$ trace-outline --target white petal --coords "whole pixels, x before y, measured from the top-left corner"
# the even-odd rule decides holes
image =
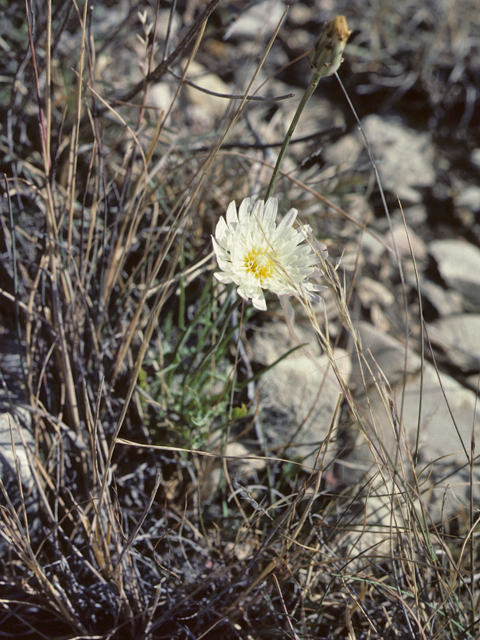
[[[266,220],[271,220],[275,221],[277,213],[278,207],[278,200],[274,197],[270,197],[266,203],[263,214],[263,218]]]
[[[310,267],[314,266],[317,262],[316,256],[312,255],[308,255],[302,256],[293,263],[296,268],[301,268]]]
[[[298,248],[298,242],[296,238],[294,238],[289,240],[289,242],[285,244],[282,248],[282,256],[286,257],[293,253],[294,254],[299,255],[303,255],[303,251],[301,251],[302,247]]]
[[[214,249],[217,258],[229,259],[229,253],[218,243],[214,237],[212,237],[212,242]]]
[[[264,201],[262,200],[258,200],[255,204],[252,211],[251,215],[252,219],[256,221],[257,225],[260,224],[260,228],[263,228],[264,206]]]
[[[222,251],[217,242],[213,236],[211,236],[212,242],[216,256],[217,255]]]
[[[328,289],[328,287],[319,285],[313,284],[308,283],[307,287],[309,291],[313,291],[317,292],[324,291]]]
[[[280,222],[277,228],[277,238],[287,227],[291,227],[296,218],[298,213],[296,209],[292,208]]]
[[[266,305],[262,289],[258,286],[244,283],[238,287],[237,291],[239,295],[247,301],[251,298],[254,305],[258,308],[266,309]]]
[[[327,246],[323,243],[319,242],[315,242],[314,244],[314,248],[315,250],[318,254],[322,254],[322,258],[325,260],[328,256],[328,251]]]
[[[215,236],[218,242],[223,244],[225,240],[230,232],[228,228],[224,218],[221,216],[217,223],[215,231]]]
[[[217,260],[219,267],[222,271],[231,275],[235,274],[234,273],[232,269],[232,264],[230,260],[228,260],[224,259],[221,255],[217,255]]]
[[[250,212],[251,206],[250,202],[250,198],[245,198],[242,202],[239,209],[239,219],[240,221],[244,219]]]
[[[219,281],[224,284],[228,284],[234,282],[233,278],[226,274],[221,272],[216,272],[215,274],[214,272],[214,277]]]
[[[315,303],[324,302],[323,298],[319,295],[307,292],[306,295],[306,296],[311,302]]]
[[[265,298],[261,290],[260,289],[260,293],[259,293],[254,296],[252,296],[252,303],[257,309],[266,311],[267,307]]]
[[[227,209],[226,215],[226,219],[229,226],[233,224],[234,223],[238,222],[238,220],[235,201],[232,201],[229,205]]]
[[[238,295],[244,299],[248,302],[249,301],[249,297],[244,291],[241,285],[237,290]]]

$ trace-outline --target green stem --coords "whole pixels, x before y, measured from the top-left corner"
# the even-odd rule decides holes
[[[266,200],[271,197],[280,168],[282,162],[285,155],[295,129],[298,123],[301,114],[316,88],[322,75],[317,73],[313,73],[310,83],[301,101],[298,106],[289,128],[278,156],[270,182],[266,194]]]

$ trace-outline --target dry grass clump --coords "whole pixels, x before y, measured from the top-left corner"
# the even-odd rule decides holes
[[[224,97],[226,112],[206,131],[186,102],[182,77],[209,36],[210,18],[220,1],[213,0],[197,11],[187,2],[180,31],[160,30],[167,17],[143,5],[121,4],[112,25],[106,5],[91,10],[71,2],[6,6],[1,46],[8,55],[2,66],[2,237],[0,283],[3,323],[17,338],[23,361],[23,387],[32,420],[33,440],[26,448],[33,482],[26,489],[19,480],[14,496],[2,485],[1,635],[28,638],[325,638],[475,638],[478,633],[478,591],[476,587],[477,527],[473,510],[441,526],[429,517],[426,489],[399,434],[397,459],[370,435],[376,418],[362,414],[338,370],[339,404],[312,471],[264,450],[256,431],[257,410],[250,390],[262,373],[251,367],[243,347],[250,327],[268,317],[232,306],[232,292],[214,281],[210,232],[231,199],[240,199],[267,185],[271,163],[260,143],[248,149],[222,149],[222,142],[241,140],[251,123],[241,118],[271,44],[256,52],[255,67],[236,99]],[[337,421],[344,429],[359,429],[368,441],[377,472],[348,487],[335,486],[325,455],[339,440]],[[348,293],[335,265],[323,264],[330,291],[326,307],[342,322],[364,362],[350,315]],[[337,233],[339,216],[351,217],[305,184],[308,166],[284,197],[308,206],[319,203],[337,218],[325,221],[325,236]],[[334,365],[334,343],[325,320],[306,308]],[[233,455],[227,445],[248,436],[251,454]],[[165,107],[152,107],[149,97],[159,82]],[[353,236],[363,224],[354,220],[347,224]],[[392,404],[392,430],[397,428]]]

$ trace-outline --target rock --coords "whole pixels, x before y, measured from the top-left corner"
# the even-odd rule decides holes
[[[93,19],[91,19],[93,34],[96,38],[100,39],[110,34],[116,29],[118,29],[127,18],[129,13],[129,4],[127,0],[120,0],[116,4],[114,12],[106,5],[98,4],[94,6]]]
[[[376,389],[368,394],[368,406],[364,405],[365,415],[373,416],[374,423],[370,421],[367,440],[362,438],[354,453],[354,460],[362,462],[360,472],[365,473],[364,466],[370,464],[371,474],[378,473],[378,465],[396,470],[409,481],[412,477],[410,458],[414,455],[419,419],[420,397],[422,397],[419,437],[419,461],[416,469],[425,500],[429,500],[429,515],[437,522],[458,512],[459,508],[469,508],[469,469],[467,463],[471,445],[472,425],[476,424],[476,438],[480,437],[480,410],[475,393],[463,387],[449,376],[441,374],[441,385],[434,366],[425,362],[423,382],[419,372],[407,381],[404,392],[401,382],[394,386],[391,393],[383,389],[382,398]],[[475,502],[480,499],[480,469],[474,467],[474,482]]]
[[[463,189],[459,195],[455,198],[454,202],[457,207],[464,207],[468,209],[474,213],[478,213],[480,210],[480,187],[473,185],[468,185]]]
[[[182,25],[182,19],[178,12],[173,12],[173,16],[170,8],[168,9],[162,9],[158,12],[157,29],[156,36],[160,39],[164,41],[167,36],[169,23],[171,18],[170,37],[173,40],[178,34]],[[153,23],[153,15],[152,17],[151,23]],[[170,51],[167,53],[171,53],[171,49]]]
[[[33,454],[36,449],[31,427],[31,414],[23,404],[24,396],[20,355],[16,346],[16,340],[13,333],[7,332],[1,335],[0,346],[0,368],[4,384],[0,388],[0,473],[5,490],[10,501],[17,510],[21,509],[24,503],[29,522],[29,528],[31,535],[39,527],[37,490],[36,481],[31,467],[29,454]],[[0,491],[0,504],[6,505],[5,496]],[[8,549],[2,540],[0,547],[2,553]],[[20,482],[22,486],[23,498],[19,488]]]
[[[480,314],[460,314],[442,318],[428,325],[428,331],[431,342],[442,348],[451,363],[460,368],[467,373],[480,370]]]
[[[227,444],[225,451],[225,456],[230,456],[236,459],[230,459],[227,464],[234,467],[236,472],[242,475],[250,475],[254,472],[259,472],[264,470],[266,466],[266,461],[259,457],[255,458],[250,450],[243,444],[239,442],[232,442]]]
[[[298,348],[300,343],[304,347],[313,358],[321,356],[321,350],[315,333],[312,328],[295,323],[294,328],[298,341],[291,335],[285,322],[279,322],[270,324],[265,327],[256,328],[254,338],[252,342],[251,358],[265,366],[271,365],[287,351],[293,348]]]
[[[350,170],[355,168],[363,146],[361,142],[357,136],[352,134],[343,136],[336,142],[327,146],[323,151],[323,156],[327,162],[327,163],[337,165],[340,171]]]
[[[429,251],[436,261],[441,275],[448,287],[458,291],[464,296],[464,310],[480,311],[480,249],[466,241],[454,239],[432,241],[429,246]]]
[[[378,238],[368,233],[365,233],[362,239],[362,253],[365,254],[365,259],[370,262],[374,264],[379,264],[380,259],[386,251],[386,242],[384,245],[382,242],[383,238],[378,237]]]
[[[340,393],[340,388],[326,355],[321,354],[313,331],[294,327],[301,342],[308,342],[308,346],[291,354],[262,376],[258,385],[262,424],[268,441],[268,447],[278,455],[283,456],[282,448],[287,447],[286,454],[296,459],[300,458],[308,470],[314,466],[317,454],[328,434]],[[252,347],[252,356],[265,365],[271,364],[291,348],[298,345],[291,337],[284,323],[279,323],[257,332]],[[348,381],[350,367],[345,351],[337,350],[335,356],[343,378]],[[326,460],[332,461],[334,447],[330,445]]]
[[[20,497],[18,485],[16,465],[18,464],[20,479],[24,490],[27,494],[35,489],[35,481],[31,470],[27,450],[27,446],[32,453],[35,449],[33,437],[28,427],[31,421],[29,413],[16,406],[15,412],[6,412],[0,413],[0,473],[4,484],[11,500],[15,505]],[[0,499],[3,503],[3,498]]]
[[[386,307],[393,305],[395,298],[390,289],[380,282],[371,278],[365,276],[359,280],[357,288],[359,297],[362,303],[366,308],[370,308],[373,303],[377,302]]]
[[[242,442],[230,442],[225,447],[224,453],[228,458],[226,462],[231,478],[238,476],[240,483],[248,489],[249,482],[249,478],[257,479],[257,474],[265,469],[266,465],[266,460],[253,453]],[[211,467],[207,467],[205,475],[199,483],[201,501],[208,500],[213,496],[218,489],[224,473],[223,464],[216,460],[214,460]]]
[[[161,82],[153,85],[149,90],[147,98],[146,105],[162,111],[166,114],[172,103],[175,92],[173,86],[166,82]]]
[[[186,91],[190,101],[196,109],[196,115],[204,121],[213,125],[213,120],[223,115],[229,104],[229,99],[207,94],[193,87],[186,85]],[[187,79],[194,83],[195,85],[216,93],[227,95],[231,93],[229,86],[225,83],[215,74],[209,71],[196,61],[191,61],[187,74]]]
[[[391,534],[392,506],[390,497],[395,490],[392,486],[386,487],[381,480],[375,483],[373,488],[369,486],[359,499],[352,504],[351,498],[345,506],[343,520],[349,523],[348,529],[342,535],[340,552],[348,561],[349,570],[354,574],[368,569],[372,562],[372,558],[387,557],[391,549]]]
[[[359,360],[355,353],[352,357],[352,368],[350,378],[350,386],[355,392],[358,398],[365,390],[365,384],[368,390],[377,383],[383,384],[386,378],[391,385],[403,380],[405,368],[405,345],[385,333],[380,332],[377,328],[366,322],[359,322],[356,328],[362,349],[363,359]],[[411,347],[408,353],[406,365],[406,373],[410,375],[418,371],[421,366],[421,360]]]
[[[446,374],[440,374],[440,381],[435,367],[427,362],[423,362],[423,380],[421,373],[421,359],[413,351],[407,358],[406,377],[404,381],[404,346],[390,336],[380,333],[373,326],[361,322],[358,331],[364,354],[371,370],[363,366],[367,389],[366,393],[356,355],[352,359],[352,372],[349,387],[354,390],[359,415],[363,417],[363,434],[358,433],[356,426],[348,426],[341,437],[349,447],[336,463],[334,476],[343,484],[372,479],[381,471],[381,476],[388,477],[387,469],[396,470],[408,483],[413,481],[412,459],[415,453],[418,432],[418,462],[416,469],[424,500],[429,500],[429,513],[435,522],[454,515],[460,508],[467,507],[469,498],[468,465],[473,425],[475,424],[477,440],[480,435],[480,408],[477,404],[476,394]],[[475,500],[480,499],[480,469],[474,468]],[[469,327],[475,352],[479,351],[475,337],[475,321]]]
[[[447,316],[451,314],[460,313],[463,308],[463,298],[457,291],[451,290],[446,290],[431,281],[424,278],[420,278],[420,289],[421,293],[434,307],[440,316]],[[416,287],[416,281],[412,277],[410,284]]]
[[[306,5],[302,3],[292,4],[289,6],[288,20],[297,26],[301,26],[305,27],[306,23],[311,20],[314,12],[311,7]]]
[[[472,150],[470,157],[472,163],[479,169],[480,169],[480,148],[475,148],[477,149]]]
[[[421,134],[403,125],[399,119],[384,119],[376,115],[368,115],[362,122],[366,135],[374,154],[384,189],[388,190],[401,199],[413,203],[421,202],[421,195],[414,187],[432,187],[436,177],[433,164],[434,150],[429,134]]]
[[[284,3],[278,0],[265,0],[262,2],[253,4],[236,19],[227,29],[223,38],[227,40],[233,35],[237,37],[253,39],[257,38],[259,34],[263,32],[265,37],[269,37],[276,28],[281,19],[285,9]]]
[[[393,223],[392,234],[388,235],[386,238],[389,245],[393,248],[392,235],[394,239],[400,257],[406,257],[411,259],[412,252],[416,261],[423,261],[427,256],[428,250],[424,241],[408,226],[405,228],[403,222]]]
[[[417,204],[410,207],[404,208],[404,214],[407,224],[411,225],[416,226],[424,224],[427,220],[428,215],[425,207],[421,204]]]

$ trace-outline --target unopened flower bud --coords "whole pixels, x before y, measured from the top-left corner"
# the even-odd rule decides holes
[[[339,15],[326,24],[308,59],[312,71],[322,77],[333,75],[338,69],[343,60],[342,54],[349,36],[352,32],[348,28],[345,16]]]

